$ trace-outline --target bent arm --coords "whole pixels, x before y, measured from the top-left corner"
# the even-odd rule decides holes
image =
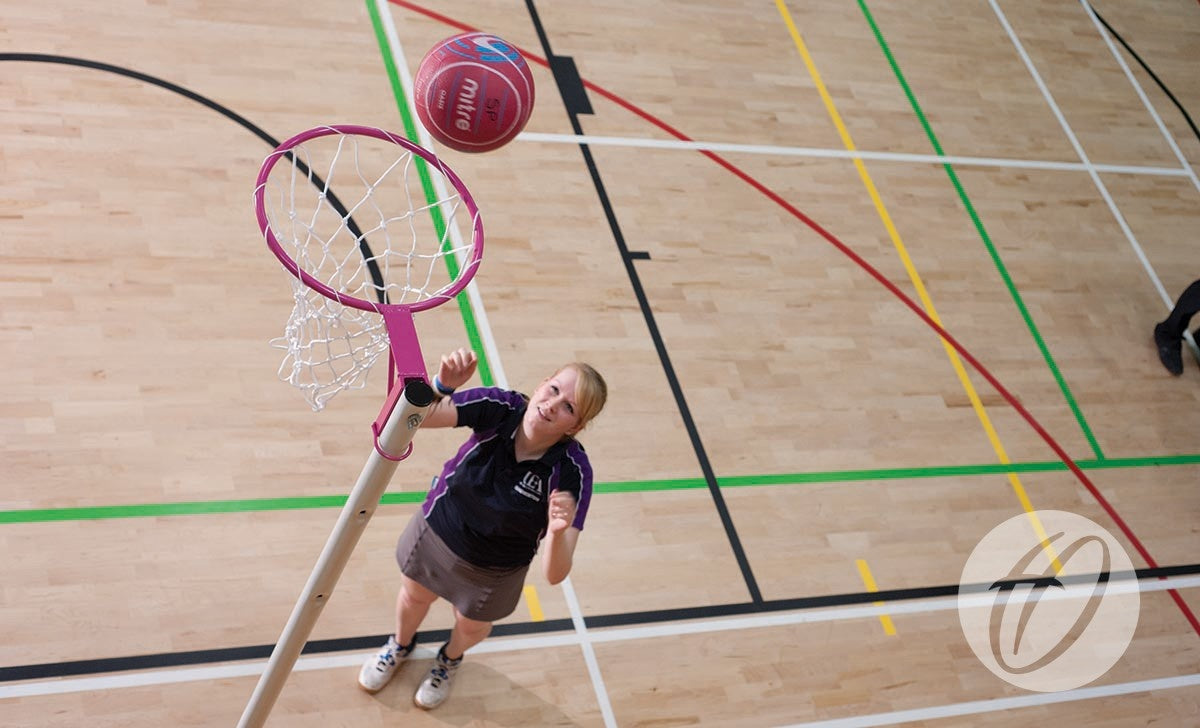
[[[572,526],[559,531],[548,533],[544,540],[545,550],[543,554],[542,565],[543,573],[546,579],[552,586],[561,582],[568,576],[573,564],[573,555],[581,530]]]
[[[450,397],[439,396],[430,407],[421,424],[421,428],[434,428],[455,427],[458,423],[458,417],[457,408]]]

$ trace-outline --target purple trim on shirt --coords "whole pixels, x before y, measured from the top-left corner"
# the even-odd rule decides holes
[[[562,489],[576,496],[576,513],[571,525],[582,530],[591,501],[593,473],[585,450],[577,441],[569,438],[556,444],[535,460],[516,462],[512,439],[528,406],[528,399],[519,392],[494,388],[475,388],[454,393],[450,398],[457,411],[456,425],[472,431],[432,484],[423,505],[423,514],[430,526],[458,555],[476,565],[487,567],[527,563],[535,555],[547,525],[546,507],[550,493]]]
[[[568,445],[564,458],[576,467],[580,484],[580,489],[575,518],[572,525],[582,531],[589,506],[592,493],[593,473],[590,463],[581,445],[573,439]]]
[[[498,425],[482,431],[473,431],[454,456],[445,462],[442,472],[429,491],[422,507],[423,514],[427,519],[437,503],[448,491],[450,479],[464,460],[477,448],[497,435]],[[511,412],[523,409],[527,402],[520,393],[496,388],[473,388],[457,391],[449,397],[456,409],[456,413],[461,420],[462,413],[458,408],[490,401],[503,405]],[[472,424],[459,421],[456,426]]]
[[[497,435],[497,431],[493,430],[484,433],[474,432],[459,449],[455,456],[446,461],[442,472],[428,492],[422,508],[423,515],[427,519],[439,499],[447,493],[449,480],[462,462],[477,448]]]
[[[453,404],[457,407],[485,401],[491,401],[505,405],[512,411],[524,410],[527,403],[526,399],[518,392],[496,388],[474,388],[456,391],[450,398]]]

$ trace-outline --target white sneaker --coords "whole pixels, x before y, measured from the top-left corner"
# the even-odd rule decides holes
[[[435,658],[434,665],[426,678],[419,687],[414,696],[414,701],[417,706],[427,710],[436,708],[448,697],[454,675],[462,661],[461,657],[455,660],[449,660],[444,654],[444,644]]]
[[[412,651],[415,646],[415,642],[406,649],[400,648],[394,636],[390,636],[387,643],[374,655],[363,664],[358,677],[358,683],[366,691],[374,693],[382,689],[391,679],[399,667]]]

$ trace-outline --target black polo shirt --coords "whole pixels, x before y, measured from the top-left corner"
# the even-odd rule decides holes
[[[592,491],[592,469],[582,445],[572,438],[565,438],[536,460],[515,461],[514,438],[528,404],[526,396],[518,392],[494,388],[477,388],[457,392],[450,397],[458,413],[457,426],[471,426],[473,433],[446,464],[428,494],[422,509],[430,528],[460,557],[476,566],[512,568],[530,563],[547,529],[549,494],[557,490],[571,492],[578,503],[573,525],[582,530]]]

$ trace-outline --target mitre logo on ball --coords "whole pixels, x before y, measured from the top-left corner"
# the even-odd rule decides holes
[[[512,140],[525,126],[531,113],[534,100],[534,84],[529,66],[515,47],[494,35],[470,31],[447,38],[433,47],[421,61],[414,82],[414,100],[418,118],[436,141],[457,151],[474,153],[494,150]]]

